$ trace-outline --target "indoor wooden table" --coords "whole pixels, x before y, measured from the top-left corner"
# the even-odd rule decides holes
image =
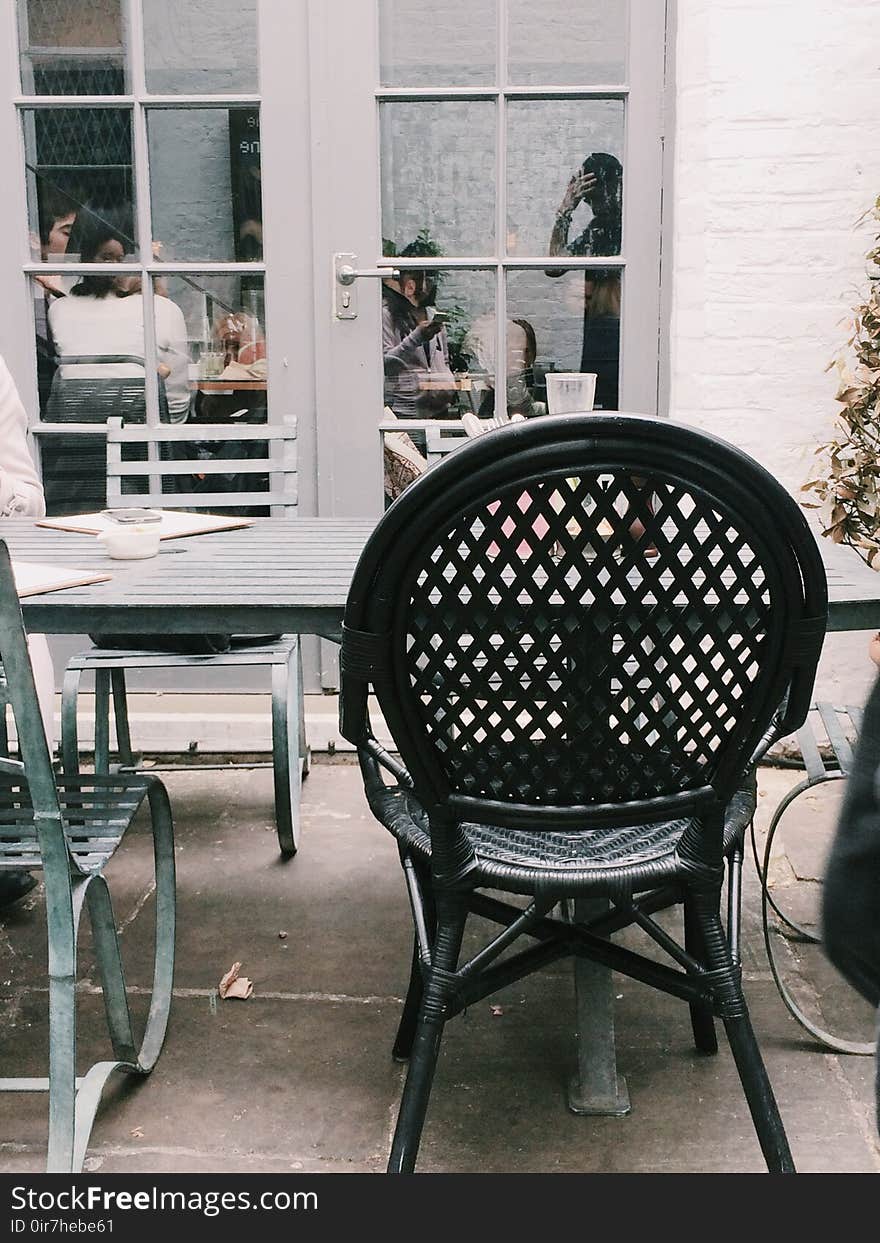
[[[110,581],[28,597],[21,601],[26,624],[34,632],[82,634],[97,631],[132,634],[229,632],[314,634],[338,643],[348,587],[360,553],[375,524],[373,519],[320,518],[264,519],[242,529],[163,541],[158,557],[142,561],[109,560],[94,537],[37,527],[31,519],[4,519],[0,532],[14,558],[110,573]],[[621,1113],[628,1108],[625,1086],[616,1073],[612,976],[603,966],[577,959],[575,966],[577,1017],[577,1071],[569,1092],[569,1106],[578,1113]],[[829,631],[880,629],[880,574],[869,569],[853,551],[819,540],[829,584]]]

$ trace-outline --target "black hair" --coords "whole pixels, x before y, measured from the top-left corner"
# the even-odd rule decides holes
[[[585,173],[593,173],[597,178],[601,188],[617,189],[622,184],[623,169],[619,160],[611,154],[594,152],[584,159],[581,170]]]
[[[117,241],[126,252],[133,246],[131,213],[128,209],[114,205],[101,207],[89,206],[78,213],[69,249],[79,253],[81,263],[95,262],[98,252],[107,241]],[[82,276],[71,291],[71,295],[104,297],[117,290],[116,277],[87,274]]]
[[[622,191],[623,169],[619,159],[608,153],[594,152],[583,160],[582,172],[595,175],[598,184],[588,199],[594,215],[590,225],[590,253],[594,255],[614,255],[620,253],[622,241]]]
[[[526,370],[531,373],[537,354],[537,344],[535,331],[531,323],[524,319],[517,318],[512,320],[512,322],[522,328],[525,334],[529,359]]]
[[[40,183],[38,193],[39,236],[42,245],[47,247],[49,240],[49,235],[57,221],[72,216],[76,216],[78,205],[76,199],[56,186],[50,186]]]

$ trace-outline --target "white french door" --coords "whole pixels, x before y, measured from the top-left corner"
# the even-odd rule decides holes
[[[526,342],[531,410],[543,408],[547,373],[597,371],[597,406],[657,413],[661,334],[660,305],[662,132],[667,5],[659,0],[454,0],[309,0],[308,39],[314,317],[316,504],[322,514],[379,514],[381,507],[381,455],[376,426],[389,391],[384,391],[379,277],[361,276],[345,292],[356,304],[356,319],[340,303],[341,286],[334,280],[334,256],[353,255],[356,268],[375,271],[420,238],[425,256],[406,259],[406,268],[428,269],[438,277],[437,308],[447,313],[448,349],[461,389],[445,414],[450,418],[489,400],[513,402],[513,342]],[[565,203],[571,177],[589,167],[598,186],[586,201]],[[508,359],[507,381],[494,375],[494,359]]]
[[[344,255],[357,269],[375,271],[416,242],[427,255],[406,260],[407,269],[429,270],[438,277],[437,308],[447,313],[448,352],[459,390],[445,417],[511,403],[525,380],[532,412],[546,406],[548,373],[595,371],[597,408],[662,413],[661,229],[667,0],[461,0],[262,0],[260,10],[270,387],[276,404],[295,405],[300,418],[301,513],[379,516],[383,504],[381,447],[377,427],[389,395],[383,374],[381,278],[363,275],[344,291],[351,302],[343,308],[335,270]],[[607,173],[605,199],[565,200],[572,177],[588,168]],[[335,651],[323,644],[320,675],[325,688],[336,686]]]

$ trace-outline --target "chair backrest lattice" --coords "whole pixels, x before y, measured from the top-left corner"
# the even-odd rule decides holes
[[[105,425],[110,418],[122,418],[127,424],[146,423],[144,358],[126,355],[79,355],[60,357],[53,377],[44,417],[45,423]],[[101,435],[63,432],[56,434],[41,433],[41,465],[48,512],[53,513],[88,508],[101,508],[106,502],[106,445]],[[164,424],[170,418],[164,381],[158,377],[159,418]],[[141,374],[123,376],[99,373],[113,370],[120,364],[139,367]],[[131,456],[147,460],[146,448],[138,447]],[[140,489],[133,483],[128,490],[133,493]]]
[[[113,417],[122,417],[127,423],[146,422],[144,359],[131,355],[79,355],[61,357],[56,360],[58,369],[54,375],[45,413],[45,421],[68,423],[103,423]],[[158,376],[159,410],[160,421],[168,422],[169,414],[164,380]],[[140,367],[142,374],[127,376],[98,374],[121,364]],[[92,371],[91,375],[79,374],[84,370]]]
[[[451,807],[461,815],[500,824],[623,823],[635,808],[655,807],[658,815],[728,800],[781,702],[786,722],[805,715],[825,625],[825,577],[815,543],[796,504],[762,468],[730,446],[689,428],[641,416],[550,416],[480,437],[418,480],[386,514],[364,553],[350,593],[343,656],[344,679],[372,679],[382,712],[425,805]]]
[[[143,505],[167,508],[200,509],[267,507],[273,516],[295,516],[297,503],[297,460],[296,421],[293,417],[285,422],[261,424],[183,424],[155,427],[123,425],[122,420],[110,419],[107,432],[107,502],[110,509],[126,504],[126,487],[136,480],[149,480],[147,492],[138,498]],[[126,451],[137,445],[158,446],[162,462],[134,462],[126,460]],[[234,481],[234,488],[221,489]],[[192,486],[198,478],[199,491]]]

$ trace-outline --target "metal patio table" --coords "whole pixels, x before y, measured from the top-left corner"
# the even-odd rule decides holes
[[[21,601],[26,624],[33,632],[79,634],[98,631],[132,634],[229,632],[314,634],[338,643],[349,584],[360,553],[375,524],[371,518],[265,518],[243,529],[164,541],[157,557],[142,561],[110,560],[92,536],[37,527],[31,519],[4,519],[0,532],[15,559],[69,566],[112,574],[110,581],[32,596]],[[623,1113],[629,1109],[625,1086],[617,1075],[614,1043],[612,975],[603,967],[580,960],[575,964],[578,1068],[569,1092],[569,1106],[577,1113]],[[829,583],[828,631],[880,629],[880,575],[868,568],[853,551],[819,540]]]

